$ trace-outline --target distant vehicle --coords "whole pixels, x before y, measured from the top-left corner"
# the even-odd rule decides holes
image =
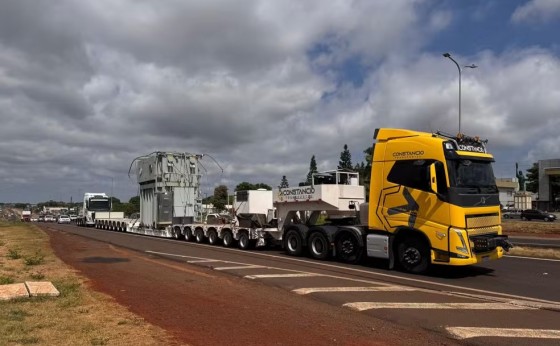
[[[45,221],[45,217],[42,215],[38,217],[38,222],[44,222]]]
[[[529,209],[531,210],[523,210],[521,213],[521,219],[529,221],[532,220],[543,220],[549,222],[555,221],[557,217],[553,214],[548,212],[543,211],[534,209]]]
[[[47,222],[55,222],[56,220],[54,216],[52,215],[47,215],[44,217],[44,221]]]
[[[502,218],[507,219],[520,219],[521,217],[521,210],[510,209],[512,210],[503,211],[502,214]]]
[[[31,222],[37,222],[38,220],[38,218],[31,218]]]
[[[67,215],[59,215],[57,223],[60,224],[69,224],[71,221],[70,217]]]
[[[75,221],[77,219],[77,215],[73,214],[69,215],[69,217],[71,221]]]
[[[21,221],[24,222],[30,222],[31,220],[31,211],[29,210],[23,210],[21,214]]]

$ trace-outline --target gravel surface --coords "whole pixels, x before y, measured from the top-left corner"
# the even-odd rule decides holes
[[[57,256],[88,278],[92,289],[108,294],[131,311],[151,323],[167,330],[179,344],[202,345],[426,345],[456,345],[456,341],[439,334],[410,326],[399,325],[356,312],[319,302],[310,297],[303,297],[278,288],[232,276],[181,262],[164,259],[115,247],[111,245],[51,229],[47,230],[51,245]]]

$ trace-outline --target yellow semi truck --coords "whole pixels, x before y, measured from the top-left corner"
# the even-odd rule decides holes
[[[468,137],[463,135],[451,136],[440,133],[425,133],[400,129],[378,129],[375,133],[369,195],[369,204],[361,206],[361,211],[368,210],[361,214],[361,224],[367,225],[366,238],[368,252],[397,261],[405,269],[412,272],[424,272],[430,263],[450,265],[469,265],[500,258],[511,246],[501,229],[499,196],[492,168],[493,156],[486,150],[486,142],[476,137]]]
[[[324,203],[325,196],[309,194],[304,203],[295,198],[291,200],[283,196],[292,196],[293,191],[280,189],[275,205],[279,211],[279,229],[285,250],[289,255],[300,255],[306,252],[313,258],[324,259],[333,256],[344,262],[358,262],[363,256],[387,259],[391,268],[396,264],[408,272],[420,273],[426,271],[431,264],[437,264],[457,266],[470,265],[500,258],[512,246],[501,231],[499,195],[492,169],[493,156],[487,152],[486,141],[462,135],[452,136],[441,133],[427,133],[401,129],[380,128],[375,131],[369,191],[369,202],[365,203],[354,193],[351,198],[342,200],[352,208],[359,208],[358,218],[353,222],[342,212],[346,205],[329,209],[337,214],[330,218],[330,210],[319,212],[327,215],[326,219],[318,217],[319,203]],[[297,209],[300,215],[308,215],[307,222],[298,224],[290,220]],[[339,184],[341,179],[334,179],[334,184]],[[343,183],[348,184],[351,180],[346,178]],[[316,185],[314,191],[320,190]]]

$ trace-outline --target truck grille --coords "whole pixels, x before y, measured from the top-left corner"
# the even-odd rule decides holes
[[[479,228],[495,226],[500,224],[500,217],[498,213],[494,214],[474,215],[466,215],[466,229]]]

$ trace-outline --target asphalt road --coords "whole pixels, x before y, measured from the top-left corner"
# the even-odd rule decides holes
[[[302,257],[289,257],[279,250],[266,250],[244,251],[208,245],[77,227],[73,225],[49,224],[54,228],[124,247],[146,254],[168,258],[189,265],[196,265],[274,286],[330,304],[405,325],[414,325],[427,330],[450,335],[469,344],[484,345],[505,345],[514,342],[525,344],[534,343],[556,345],[560,344],[560,261],[511,257],[477,266],[457,268],[441,267],[424,276],[413,275],[387,270],[382,262],[370,261],[362,265],[346,265],[329,261],[317,261]]]

